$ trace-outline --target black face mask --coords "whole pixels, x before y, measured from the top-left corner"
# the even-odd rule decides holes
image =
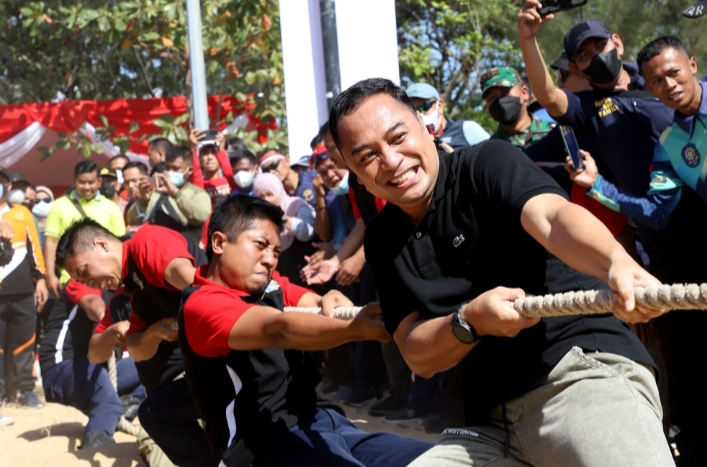
[[[489,112],[492,118],[499,123],[505,125],[515,123],[520,118],[523,105],[521,103],[519,98],[514,96],[507,96],[497,99],[490,105]]]
[[[112,198],[115,195],[116,191],[114,186],[110,183],[103,183],[100,188],[99,191],[102,195],[108,198]]]
[[[618,52],[616,48],[609,51],[599,54],[594,57],[588,67],[581,72],[588,76],[589,76],[592,83],[599,85],[607,85],[615,81],[618,77],[622,68],[622,63],[618,56]]]

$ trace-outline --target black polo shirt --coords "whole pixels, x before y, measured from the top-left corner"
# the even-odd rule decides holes
[[[387,329],[393,334],[402,320],[416,310],[426,319],[451,314],[461,305],[489,290],[499,286],[523,289],[526,293],[535,295],[607,287],[600,280],[575,271],[548,252],[523,229],[520,221],[522,208],[528,200],[540,194],[553,193],[566,198],[566,194],[553,180],[510,144],[502,141],[490,141],[440,157],[440,167],[433,200],[419,226],[412,225],[398,207],[389,203],[367,226],[365,241],[366,258],[375,280]],[[613,353],[650,365],[654,362],[627,325],[610,314],[595,316],[582,316],[544,319],[537,325],[520,333],[515,338],[485,337],[463,361],[465,410],[468,425],[483,423],[492,408],[509,399],[523,394],[537,379],[546,373],[575,345],[587,350]]]

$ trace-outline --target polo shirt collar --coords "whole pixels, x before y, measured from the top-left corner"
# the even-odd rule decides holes
[[[87,204],[93,201],[99,201],[101,200],[103,196],[100,192],[100,191],[96,192],[96,195],[90,200],[86,200],[79,196],[77,191],[74,189],[71,194],[71,197],[75,200],[79,201],[81,203]]]
[[[129,262],[129,251],[130,239],[123,242],[122,249],[123,247],[122,254],[122,278],[124,281],[128,274]]]
[[[690,135],[692,131],[692,124],[694,120],[694,116],[686,116],[675,110],[674,123],[684,131]],[[707,92],[707,83],[700,81],[699,84],[702,88],[702,92],[701,101],[698,110],[697,115],[707,116],[707,99],[704,98]]]

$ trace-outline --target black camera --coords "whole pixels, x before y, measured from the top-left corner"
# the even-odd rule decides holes
[[[0,242],[0,267],[3,267],[10,263],[14,255],[14,250],[11,242],[7,240],[3,239]]]
[[[588,0],[544,0],[541,2],[542,6],[539,10],[539,15],[544,16],[563,10],[566,10],[582,6],[586,4]]]

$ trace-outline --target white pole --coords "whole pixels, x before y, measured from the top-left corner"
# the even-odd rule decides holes
[[[191,77],[192,98],[194,117],[194,128],[198,130],[207,130],[209,127],[209,119],[207,109],[206,87],[204,57],[202,37],[202,28],[200,6],[199,0],[186,0],[187,12],[189,54]]]

